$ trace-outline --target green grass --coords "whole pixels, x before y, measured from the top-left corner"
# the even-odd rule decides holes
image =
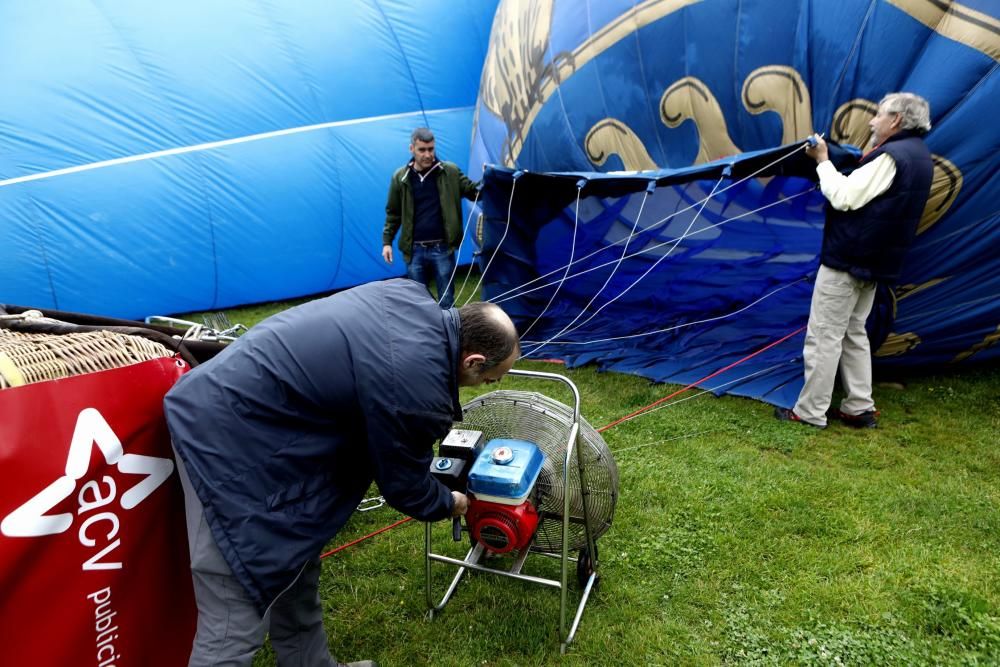
[[[468,576],[441,615],[426,619],[423,525],[414,521],[325,559],[322,589],[332,650],[341,660],[376,659],[385,667],[400,665],[825,665],[1000,664],[1000,369],[980,367],[954,374],[931,374],[909,378],[904,386],[876,386],[876,398],[883,415],[879,429],[860,431],[835,424],[823,431],[774,420],[771,406],[747,399],[701,395],[609,429],[603,434],[620,467],[620,496],[613,527],[600,540],[602,583],[588,604],[577,636],[565,657],[559,653],[558,591],[485,575]],[[596,428],[659,398],[676,387],[652,384],[641,378],[581,368],[565,372],[581,389],[583,415]],[[397,520],[402,516],[388,507],[354,516],[333,544],[337,546]],[[509,376],[501,386],[541,391],[566,401],[550,384]],[[444,524],[435,527],[435,550],[462,557],[465,546],[451,543]],[[558,561],[531,557],[525,572],[557,578]],[[435,564],[435,594],[439,598],[454,569]],[[562,372],[562,366],[527,361],[516,368]],[[274,656],[266,646],[254,665],[274,665]],[[244,309],[229,312],[231,320],[252,323]],[[480,391],[462,390],[463,403]],[[574,583],[569,596],[574,604],[579,591]]]

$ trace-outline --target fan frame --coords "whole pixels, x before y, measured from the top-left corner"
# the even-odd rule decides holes
[[[584,548],[588,556],[589,575],[583,583],[583,588],[572,623],[567,632],[568,588],[571,562],[577,563],[578,559],[570,556],[570,493],[563,493],[563,504],[561,553],[556,554],[525,548],[515,557],[509,570],[484,565],[481,561],[486,551],[482,544],[473,545],[463,560],[432,552],[432,523],[425,523],[425,593],[431,619],[444,608],[453,595],[465,573],[471,570],[560,589],[560,637],[563,638],[560,649],[564,653],[576,634],[585,606],[599,578],[600,567],[597,559],[596,536],[591,522],[584,462],[580,455],[580,394],[575,384],[567,377],[561,374],[522,370],[510,370],[509,375],[564,383],[573,395],[573,419],[569,431],[563,464],[563,489],[569,488],[569,473],[574,457],[580,483],[586,541]],[[561,578],[556,580],[523,574],[521,570],[527,557],[530,553],[559,558],[561,562]],[[435,561],[459,568],[440,601],[436,604],[432,586],[432,565]]]

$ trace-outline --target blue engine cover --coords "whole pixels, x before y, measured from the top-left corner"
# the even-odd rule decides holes
[[[540,472],[544,459],[544,455],[535,443],[514,439],[493,439],[486,444],[474,462],[469,474],[468,487],[473,494],[502,502],[506,499],[518,501],[523,500],[530,492]]]

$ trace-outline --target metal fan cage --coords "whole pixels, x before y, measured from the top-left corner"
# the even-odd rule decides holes
[[[535,503],[541,517],[532,548],[547,553],[561,553],[563,548],[563,519],[565,494],[569,495],[569,529],[566,539],[569,550],[581,549],[587,545],[587,539],[581,479],[581,467],[587,492],[587,507],[594,541],[608,530],[612,522],[617,499],[618,473],[615,462],[605,442],[598,432],[581,417],[579,421],[578,447],[579,463],[572,457],[564,489],[564,473],[567,445],[574,420],[573,408],[542,394],[515,390],[499,390],[480,396],[464,406],[464,421],[456,427],[482,431],[486,440],[493,438],[517,438],[535,443],[545,455],[545,462],[535,486]]]

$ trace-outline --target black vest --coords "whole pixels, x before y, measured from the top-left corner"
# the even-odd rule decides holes
[[[845,271],[862,280],[893,284],[898,280],[905,254],[916,235],[916,230],[928,198],[933,174],[933,164],[931,155],[923,140],[913,131],[902,131],[890,137],[880,146],[863,157],[861,166],[887,152],[895,162],[896,174],[889,188],[860,209],[851,211],[840,211],[827,204],[821,259],[822,264],[834,269]]]

